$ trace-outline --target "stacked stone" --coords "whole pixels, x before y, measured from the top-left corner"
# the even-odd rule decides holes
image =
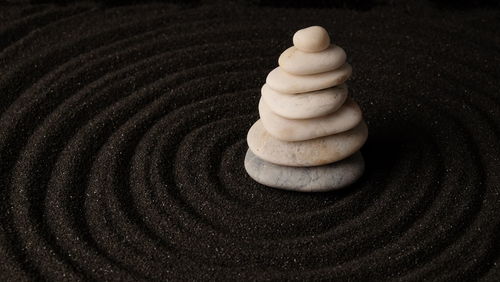
[[[297,31],[293,37],[294,45],[283,52],[278,60],[279,66],[269,73],[261,91],[262,95],[259,104],[260,119],[250,129],[247,136],[248,150],[245,159],[245,167],[248,174],[256,181],[267,186],[290,190],[313,192],[337,189],[352,184],[361,176],[364,170],[364,161],[359,150],[367,139],[368,131],[358,104],[348,97],[348,89],[344,82],[351,76],[352,68],[346,61],[346,54],[342,48],[330,43],[330,38],[325,28],[313,26]]]

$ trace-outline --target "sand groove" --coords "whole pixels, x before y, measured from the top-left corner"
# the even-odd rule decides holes
[[[489,281],[498,278],[500,259],[493,250],[499,247],[500,181],[500,104],[498,74],[500,37],[491,30],[478,31],[476,25],[483,20],[495,24],[495,15],[486,11],[468,15],[467,21],[451,15],[427,19],[383,8],[377,11],[263,9],[209,6],[190,8],[163,5],[125,6],[105,9],[88,5],[70,7],[46,6],[38,12],[27,12],[0,25],[0,279],[94,280],[267,279],[314,280],[326,277],[349,280],[374,279],[461,281],[479,277]],[[256,118],[261,84],[297,28],[317,23],[332,31],[332,39],[345,49],[355,72],[349,90],[362,109],[371,132],[363,151],[367,171],[359,182],[345,190],[311,195],[272,189],[254,183],[243,169],[246,132]],[[378,26],[380,13],[388,19]]]

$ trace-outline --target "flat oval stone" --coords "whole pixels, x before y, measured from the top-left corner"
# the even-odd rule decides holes
[[[359,151],[353,155],[341,161],[326,165],[311,167],[296,167],[276,165],[258,158],[251,150],[247,150],[244,162],[245,168],[250,177],[259,183],[267,186],[282,189],[303,192],[322,192],[339,189],[347,186],[353,183],[362,176],[365,167],[362,155]]]
[[[276,138],[285,141],[302,141],[339,133],[346,131],[353,128],[361,122],[362,118],[362,112],[358,104],[348,97],[345,103],[339,110],[325,116],[307,119],[288,119],[274,113],[261,97],[259,104],[259,112],[262,123],[267,132]]]
[[[323,50],[327,48],[330,44],[330,38],[327,31],[323,27],[319,26],[313,26],[299,30],[294,34],[293,39],[294,46],[300,50],[306,52],[318,52]]]
[[[268,86],[277,91],[288,94],[294,94],[314,91],[332,87],[344,83],[350,76],[352,72],[352,68],[350,64],[346,63],[338,69],[332,71],[309,75],[294,75],[286,72],[281,67],[277,67],[269,73],[266,79]]]
[[[342,84],[331,88],[298,94],[293,95],[280,93],[272,89],[266,84],[264,84],[261,90],[262,97],[271,110],[280,116],[291,119],[304,119],[317,117],[326,115],[339,109],[345,101],[348,95],[348,89],[346,84]]]
[[[347,131],[337,134],[309,140],[292,142],[279,140],[268,133],[265,129],[261,120],[258,120],[250,129],[247,135],[247,142],[249,147],[255,155],[264,160],[275,164],[289,166],[315,166],[324,165],[344,159],[358,151],[366,141],[368,134],[368,128],[363,120],[355,127]]]
[[[320,52],[314,53],[303,52],[293,46],[284,51],[280,56],[278,60],[279,66],[289,73],[299,75],[304,75],[315,74],[334,70],[342,66],[346,61],[346,53],[341,47],[334,45],[330,45],[330,47]]]

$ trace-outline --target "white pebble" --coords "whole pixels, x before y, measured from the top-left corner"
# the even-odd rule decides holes
[[[358,105],[349,97],[342,107],[338,110],[328,115],[315,118],[305,119],[287,119],[272,112],[269,107],[263,99],[260,100],[259,107],[260,118],[266,131],[278,139],[286,141],[302,141],[344,132],[355,127],[362,119],[362,112]]]
[[[275,164],[289,166],[315,166],[324,165],[344,159],[358,151],[365,142],[368,135],[368,130],[366,124],[362,121],[354,128],[344,132],[327,136],[304,141],[297,141],[293,142],[280,140],[274,137],[267,132],[264,127],[261,120],[258,120],[250,129],[247,135],[247,142],[250,149],[255,155],[264,160]]]
[[[337,69],[332,71],[309,75],[294,75],[284,71],[281,67],[277,67],[269,73],[266,79],[266,83],[273,89],[279,92],[290,94],[294,94],[308,92],[332,87],[344,83],[350,76],[352,72],[352,67],[347,62],[344,65]]]
[[[342,84],[335,87],[309,92],[298,94],[283,94],[272,89],[265,83],[261,90],[262,97],[271,110],[277,114],[290,119],[304,119],[313,118],[326,115],[337,110],[342,106],[346,99],[348,94],[348,89],[346,84]]]
[[[298,50],[296,47],[291,47],[284,51],[279,58],[278,63],[288,73],[299,75],[304,75],[315,74],[334,70],[342,66],[346,61],[346,53],[340,46],[331,45],[328,49],[315,53],[309,53]]]
[[[327,48],[330,44],[330,38],[327,31],[323,27],[319,26],[313,26],[299,30],[294,34],[293,39],[294,46],[300,50],[306,52],[318,52],[323,50]]]

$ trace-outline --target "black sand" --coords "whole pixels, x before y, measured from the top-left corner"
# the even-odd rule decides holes
[[[332,279],[339,280],[464,281],[471,280],[498,281],[500,276],[499,239],[500,221],[500,24],[498,10],[485,10],[444,12],[429,6],[380,6],[364,11],[325,9],[248,8],[243,5],[182,7],[157,4],[101,8],[98,4],[45,5],[11,4],[0,8],[0,281],[38,280],[201,280],[214,279],[259,280],[270,279],[309,280]],[[304,194],[270,189],[253,182],[243,169],[246,131],[257,118],[257,103],[261,85],[298,28],[316,24],[323,25],[332,33],[332,39],[346,50],[355,73],[349,83],[351,96],[360,103],[370,130],[370,137],[362,151],[368,165],[364,177],[352,187],[332,193]]]

